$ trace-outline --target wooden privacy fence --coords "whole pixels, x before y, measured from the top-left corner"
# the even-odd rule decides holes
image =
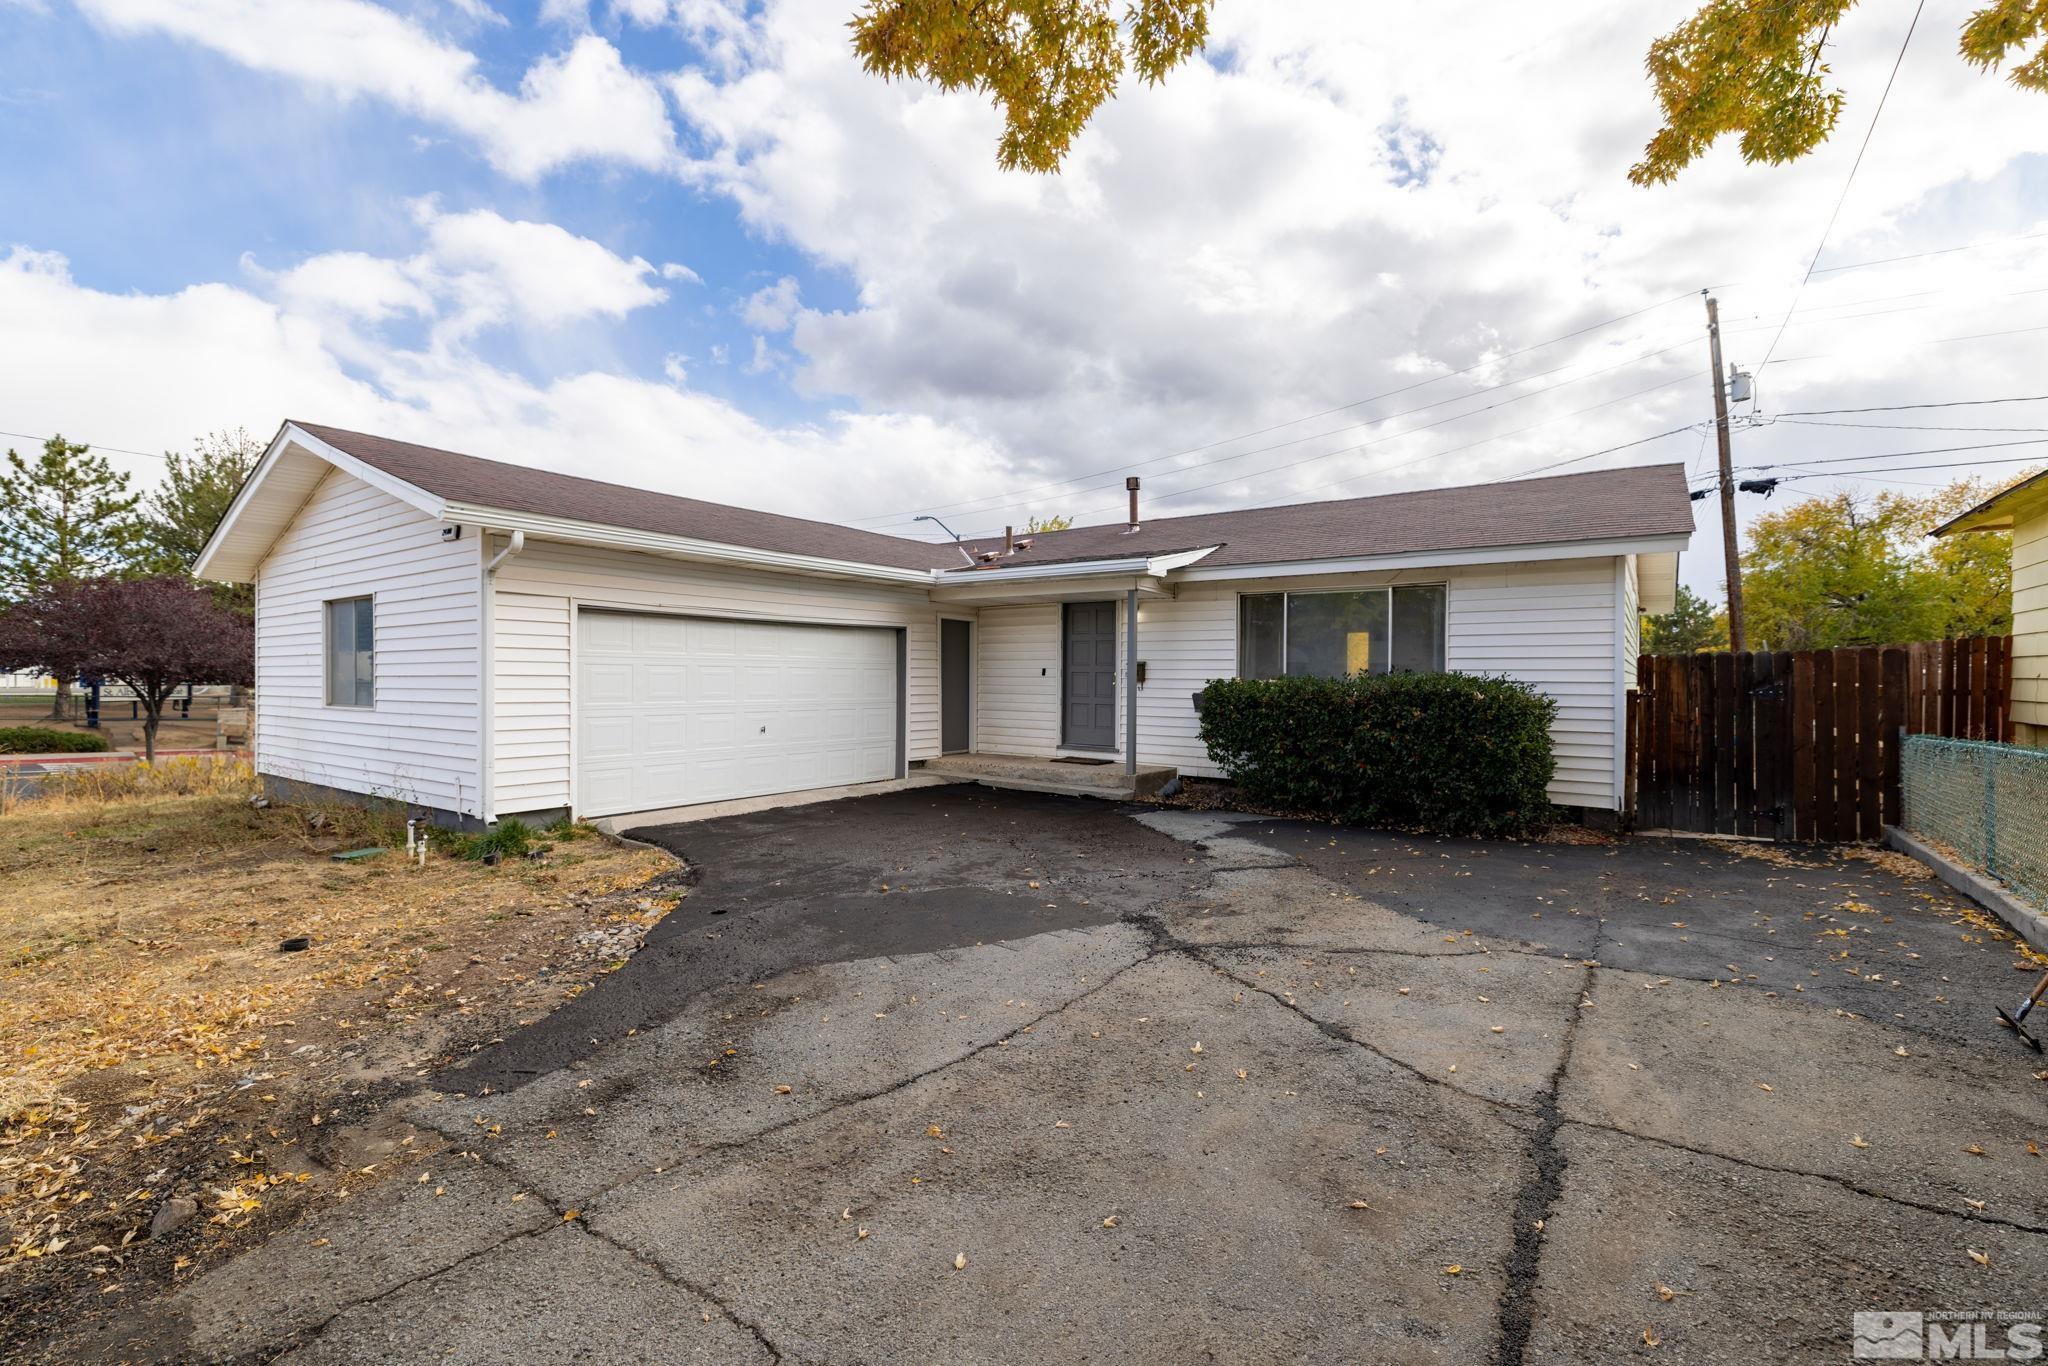
[[[1638,688],[1628,694],[1628,798],[1638,826],[1793,840],[1873,840],[1901,817],[1898,738],[1902,732],[1988,740],[2009,740],[2010,653],[2008,637],[1992,637],[1832,650],[1645,656],[1638,663]]]

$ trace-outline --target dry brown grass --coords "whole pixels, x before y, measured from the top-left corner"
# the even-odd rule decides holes
[[[675,865],[665,856],[581,831],[540,859],[491,868],[436,855],[420,869],[399,850],[358,862],[334,863],[332,852],[403,839],[400,815],[351,807],[249,806],[247,765],[205,759],[82,778],[48,799],[19,804],[0,821],[0,1249],[0,1264],[132,1239],[167,1191],[142,1175],[171,1161],[162,1144],[212,1160],[219,1126],[250,1125],[248,1106],[290,1106],[301,1122],[341,1087],[430,1067],[461,1029],[506,1030],[573,995],[617,962],[588,945],[593,930],[646,929],[674,903],[636,891]],[[280,952],[281,940],[309,936],[309,951]]]

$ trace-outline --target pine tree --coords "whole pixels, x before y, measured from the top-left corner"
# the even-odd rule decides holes
[[[142,528],[137,513],[139,497],[129,491],[127,478],[83,444],[69,442],[58,435],[48,438],[38,459],[26,460],[10,448],[0,480],[0,602],[18,601],[52,585],[124,571],[142,547]],[[60,677],[51,717],[60,720],[67,704],[71,679]]]
[[[232,432],[218,432],[195,440],[191,453],[166,452],[166,480],[149,495],[145,508],[143,566],[153,574],[186,575],[265,448],[243,428]],[[247,616],[253,613],[253,593],[247,585],[214,585],[213,596],[218,604]]]

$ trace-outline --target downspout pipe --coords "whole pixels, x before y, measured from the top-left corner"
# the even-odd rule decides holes
[[[485,573],[487,577],[494,576],[497,570],[505,560],[522,552],[525,544],[524,531],[515,530],[510,533],[507,544],[486,564]]]
[[[1135,777],[1137,770],[1137,713],[1136,658],[1139,592],[1134,588],[1126,590],[1125,629],[1126,654],[1125,659],[1125,684],[1126,760],[1125,765],[1127,776]]]
[[[525,544],[524,531],[514,530],[509,535],[506,545],[483,565],[478,605],[479,616],[478,631],[480,662],[479,693],[479,725],[480,739],[478,816],[487,827],[495,822],[494,762],[495,646],[493,623],[496,572],[505,560],[521,552]]]

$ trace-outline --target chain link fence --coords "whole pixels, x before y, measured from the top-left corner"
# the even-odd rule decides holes
[[[1904,829],[1916,836],[1946,847],[1968,865],[1999,879],[2034,906],[2048,906],[2048,750],[1924,735],[1906,736],[1901,749]]]

